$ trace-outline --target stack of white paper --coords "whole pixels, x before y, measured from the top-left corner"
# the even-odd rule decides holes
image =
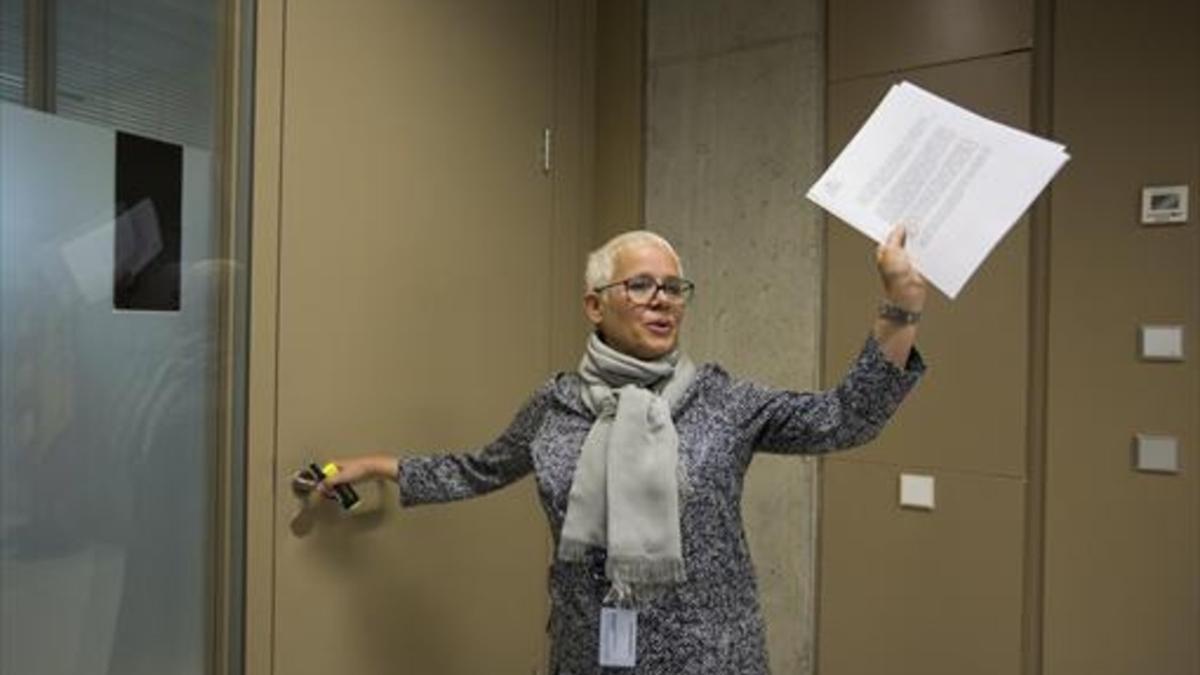
[[[896,224],[905,224],[908,230],[908,250],[921,274],[952,299],[1069,157],[1063,146],[987,119],[940,98],[907,82],[894,85],[861,129],[807,194],[808,198],[876,241],[882,242]]]

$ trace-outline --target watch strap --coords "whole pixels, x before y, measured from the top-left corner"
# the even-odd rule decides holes
[[[878,316],[887,320],[904,325],[912,325],[918,323],[921,317],[921,312],[916,312],[907,310],[891,302],[883,301],[879,307]]]

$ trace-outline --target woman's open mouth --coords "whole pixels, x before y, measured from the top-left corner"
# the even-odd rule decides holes
[[[645,322],[646,328],[653,334],[659,336],[668,336],[674,331],[674,322],[669,320],[664,319]]]

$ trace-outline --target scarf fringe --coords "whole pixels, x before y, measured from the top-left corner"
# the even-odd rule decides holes
[[[685,565],[681,558],[650,559],[651,558],[612,557],[610,554],[605,563],[606,577],[615,582],[635,586],[681,583],[686,581]],[[559,560],[571,563],[581,563],[588,561],[588,552],[595,548],[595,544],[581,541],[562,539],[559,544],[557,556]]]
[[[656,559],[636,558],[628,558],[616,559],[610,556],[606,562],[606,572],[609,579],[633,585],[679,583],[686,581],[686,574],[683,561],[679,558]]]
[[[586,542],[573,540],[564,539],[560,541],[557,558],[566,562],[584,562],[587,558],[587,552],[592,545]]]

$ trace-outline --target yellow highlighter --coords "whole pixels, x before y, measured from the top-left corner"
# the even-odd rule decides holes
[[[335,497],[343,509],[347,511],[352,510],[360,504],[360,497],[350,484],[339,484],[333,486]],[[315,463],[310,463],[309,469],[319,482],[340,472],[338,466],[332,462],[327,462],[322,468]]]

